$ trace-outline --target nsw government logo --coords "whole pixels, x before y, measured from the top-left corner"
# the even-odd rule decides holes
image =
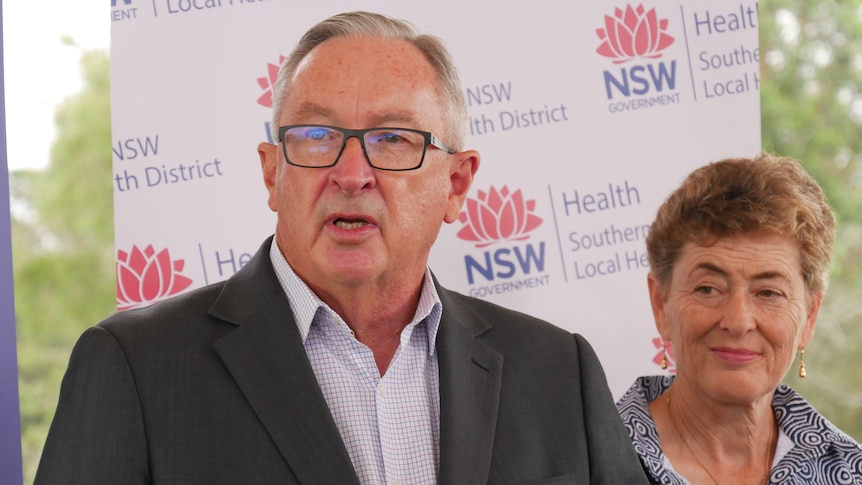
[[[133,4],[133,0],[111,0],[111,18],[112,22],[134,20],[138,18],[138,8]]]
[[[143,251],[137,246],[133,246],[130,252],[118,250],[116,263],[117,279],[117,310],[124,310],[153,303],[159,300],[178,293],[189,287],[192,283],[191,279],[181,274],[184,266],[184,259],[172,260],[167,248],[156,252],[152,245],[148,245]]]
[[[111,22],[120,22],[124,20],[136,20],[138,17],[138,8],[134,5],[133,0],[111,0]]]
[[[543,219],[535,214],[536,200],[526,199],[520,189],[512,191],[505,185],[500,190],[492,186],[487,192],[479,190],[477,198],[466,198],[466,208],[459,216],[459,221],[464,224],[457,234],[458,238],[471,243],[478,249],[484,249],[481,253],[465,255],[465,268],[471,296],[484,297],[548,284],[550,276],[541,274],[545,267],[545,242],[529,242],[531,232],[542,224]]]
[[[641,4],[636,7],[629,5],[624,9],[616,8],[613,15],[604,15],[604,27],[596,30],[600,43],[596,50],[598,54],[612,61],[617,68],[603,71],[605,93],[609,102],[609,111],[615,113],[648,108],[678,103],[680,94],[675,92],[677,60],[663,60],[663,51],[672,45],[676,39],[668,33],[668,18],[659,18],[655,8],[647,9]]]
[[[266,68],[266,75],[257,78],[257,83],[263,91],[256,100],[258,104],[266,108],[272,108],[275,87],[280,67],[285,58],[283,55],[279,55],[279,60],[277,64],[267,63]],[[270,121],[266,121],[265,126],[266,138],[269,143],[275,143],[272,138]]]

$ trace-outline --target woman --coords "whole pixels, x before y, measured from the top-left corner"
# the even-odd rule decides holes
[[[646,241],[650,263],[648,287],[657,329],[667,346],[672,344],[677,376],[640,377],[617,405],[643,466],[653,484],[862,484],[862,447],[815,411],[802,397],[780,382],[798,354],[810,343],[826,286],[834,236],[834,219],[819,185],[792,159],[763,154],[754,159],[727,159],[695,170],[661,206]],[[800,373],[804,373],[804,362],[800,361]]]

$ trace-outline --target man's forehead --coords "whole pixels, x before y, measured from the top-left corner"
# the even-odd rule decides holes
[[[299,64],[284,100],[284,115],[293,122],[358,122],[364,124],[397,123],[401,126],[411,127],[427,123],[430,117],[443,117],[443,111],[439,101],[440,87],[436,72],[418,48],[403,39],[367,37],[340,37],[328,40],[315,47]]]
[[[339,36],[327,40],[321,43],[308,52],[298,64],[293,76],[293,82],[312,64],[321,64],[329,68],[333,67],[330,63],[336,66],[360,68],[367,65],[384,62],[391,67],[411,65],[424,69],[434,70],[417,46],[404,39],[373,36]],[[345,62],[349,60],[359,60],[354,63]]]

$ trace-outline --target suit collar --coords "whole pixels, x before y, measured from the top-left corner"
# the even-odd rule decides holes
[[[285,459],[301,483],[316,484],[342,483],[351,484],[359,483],[344,445],[309,363],[289,304],[272,269],[268,254],[271,240],[267,240],[249,262],[226,282],[220,295],[210,309],[211,315],[239,326],[235,330],[216,342],[214,347]]]
[[[481,342],[478,337],[492,330],[491,324],[459,295],[453,293],[437,285],[443,306],[443,314],[437,341],[441,399],[440,464],[439,483],[487,483],[491,463],[501,385],[503,359],[502,355]]]

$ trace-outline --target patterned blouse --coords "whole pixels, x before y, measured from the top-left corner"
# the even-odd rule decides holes
[[[782,383],[775,392],[772,405],[780,431],[777,449],[769,480],[769,485],[828,485],[841,484],[862,485],[862,447],[821,415],[803,398],[789,387]],[[639,378],[616,405],[648,477],[653,484],[689,485],[688,481],[676,473],[661,449],[656,428],[648,407],[649,403],[671,387],[673,376],[647,376]]]

